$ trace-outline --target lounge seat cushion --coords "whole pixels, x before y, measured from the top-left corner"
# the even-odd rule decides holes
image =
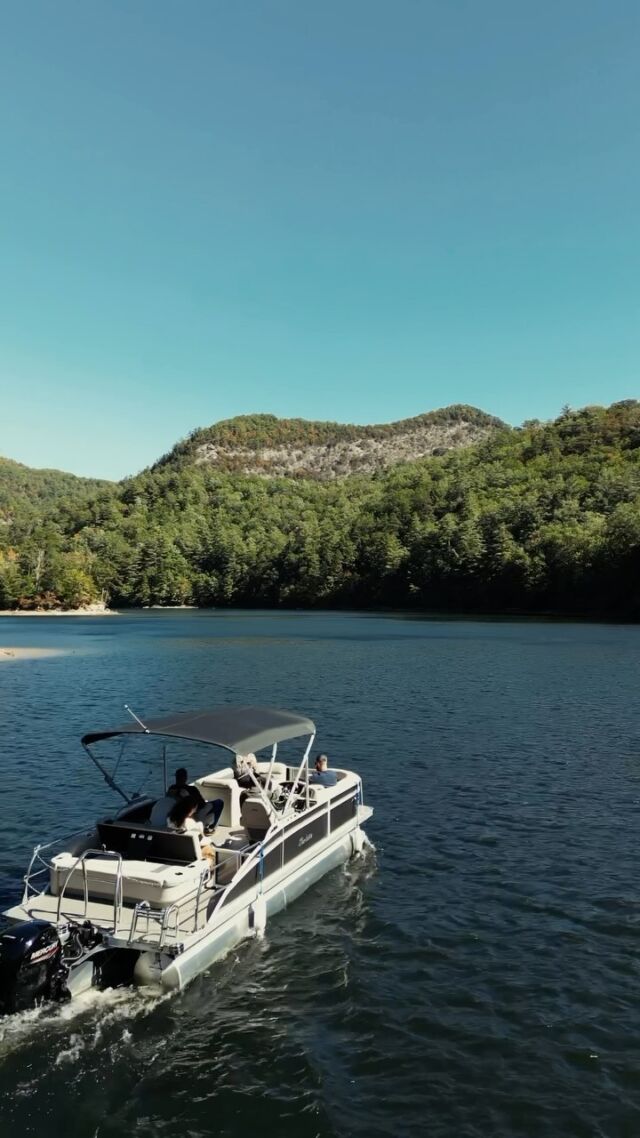
[[[123,899],[125,903],[146,900],[152,905],[163,907],[181,899],[197,888],[201,875],[209,867],[206,861],[183,866],[175,866],[147,861],[123,860],[122,866]],[[114,898],[118,868],[118,861],[114,858],[86,858],[85,863],[89,898]],[[76,865],[76,856],[64,851],[52,859],[50,876],[52,893],[59,895],[70,872],[70,876],[65,888],[65,895],[82,895],[84,889],[82,864]]]

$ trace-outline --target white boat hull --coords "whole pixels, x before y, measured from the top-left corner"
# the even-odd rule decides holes
[[[209,925],[202,932],[200,939],[164,967],[158,968],[161,955],[150,953],[144,955],[156,958],[155,968],[148,960],[149,975],[158,979],[164,988],[172,990],[182,989],[196,976],[222,957],[246,937],[261,931],[261,908],[263,904],[267,920],[286,907],[328,872],[342,864],[363,847],[363,833],[358,827],[341,836],[331,835],[320,850],[314,846],[314,855],[294,869],[285,871],[274,881],[270,879],[262,891],[257,887],[241,897],[228,915],[223,909],[217,921],[215,911]]]

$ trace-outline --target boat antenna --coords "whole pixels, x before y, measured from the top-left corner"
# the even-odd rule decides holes
[[[127,704],[123,704],[125,709],[131,716],[142,728],[145,733],[150,733],[149,730],[139,717],[132,710]]]

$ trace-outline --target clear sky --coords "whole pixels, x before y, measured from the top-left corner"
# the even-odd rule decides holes
[[[633,0],[242,0],[31,0],[3,5],[0,39],[0,453],[30,464],[115,478],[142,468],[196,426],[250,411],[358,422],[388,421],[458,401],[472,403],[513,422],[555,416],[562,407],[638,396],[640,333],[640,4]]]

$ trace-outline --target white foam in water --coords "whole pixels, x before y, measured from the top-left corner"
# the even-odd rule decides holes
[[[72,1034],[69,1040],[69,1047],[60,1051],[55,1061],[56,1066],[60,1066],[67,1062],[74,1063],[80,1058],[81,1053],[85,1050],[85,1045],[80,1035]]]
[[[84,1025],[82,1019],[89,1019],[94,1014],[98,1021],[85,1026],[94,1026],[93,1036],[81,1036],[75,1031],[64,1041],[68,1044],[58,1053],[56,1065],[75,1062],[83,1051],[96,1049],[103,1044],[105,1030],[116,1022],[129,1020],[148,1013],[174,995],[155,987],[135,988],[129,987],[101,991],[92,989],[63,1004],[49,1004],[0,1019],[0,1058],[41,1036],[49,1035],[57,1029],[66,1033],[72,1025],[81,1029]],[[125,1027],[122,1038],[126,1043],[132,1035]]]
[[[377,851],[376,847],[366,833],[363,833],[363,842],[362,849],[355,855],[344,862],[343,867],[344,876],[348,879],[356,880],[362,877],[366,878],[372,875],[377,869]]]

